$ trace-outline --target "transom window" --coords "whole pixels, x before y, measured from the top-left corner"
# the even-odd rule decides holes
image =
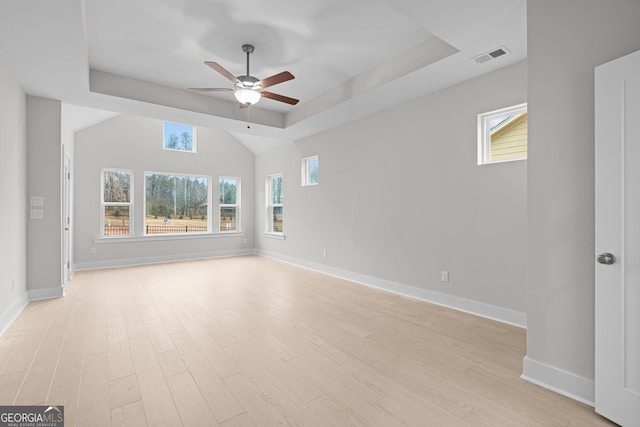
[[[133,173],[130,171],[114,169],[103,169],[101,179],[102,192],[101,199],[101,222],[102,236],[132,235],[132,230],[130,220],[132,213],[132,203]]]
[[[197,175],[182,175],[165,173],[145,172],[145,235],[166,234],[202,233],[210,231],[209,212],[210,198],[209,177]]]
[[[179,124],[165,121],[163,131],[163,147],[165,150],[189,152],[194,153],[196,152],[195,145],[195,131],[193,126],[189,125]]]
[[[527,130],[528,124],[527,103],[485,113],[478,115],[478,165],[527,159]]]
[[[219,197],[220,219],[220,232],[240,231],[240,179],[233,177],[220,177],[219,182]]]
[[[302,159],[302,186],[306,186],[317,185],[319,181],[319,177],[318,173],[319,167],[319,160],[317,155],[313,156]]]
[[[283,233],[283,178],[282,174],[267,176],[267,192],[266,190],[267,198],[267,231],[275,233]]]

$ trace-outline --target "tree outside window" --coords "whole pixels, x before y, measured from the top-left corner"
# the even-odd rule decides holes
[[[220,219],[220,232],[235,232],[240,231],[240,182],[239,178],[231,177],[220,177],[219,182],[219,197]]]
[[[163,148],[167,150],[189,152],[195,153],[195,140],[194,128],[193,126],[180,124],[169,122],[164,122],[163,143]]]
[[[145,177],[145,235],[162,234],[177,234],[205,232],[210,231],[208,210],[209,204],[209,178],[205,176],[191,175],[183,175],[146,172]]]
[[[272,175],[267,178],[267,182],[268,192],[267,190],[268,199],[267,208],[268,212],[267,231],[275,233],[283,233],[283,177],[281,173],[276,175]]]
[[[101,209],[102,236],[112,236],[131,235],[132,232],[130,220],[132,212],[132,199],[133,175],[131,171],[112,169],[103,169],[101,179],[102,182]]]

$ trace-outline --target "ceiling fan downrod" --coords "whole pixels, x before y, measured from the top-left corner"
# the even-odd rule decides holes
[[[250,76],[249,71],[249,63],[250,59],[249,58],[250,54],[254,52],[254,46],[250,44],[244,44],[243,46],[242,44],[242,49],[246,54],[246,76]]]

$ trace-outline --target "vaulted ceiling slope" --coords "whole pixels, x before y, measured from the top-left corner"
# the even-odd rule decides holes
[[[256,153],[283,142],[295,140],[396,105],[526,58],[526,0],[270,0],[135,0],[24,0],[0,2],[0,59],[7,62],[28,94],[56,99],[64,103],[96,110],[125,113],[227,129]],[[216,61],[238,76],[245,73],[245,56],[240,47],[247,42],[256,46],[251,58],[251,74],[261,79],[287,69],[297,77],[273,88],[274,92],[302,100],[296,107],[265,99],[248,109],[239,109],[230,92],[207,94],[189,92],[187,87],[225,87],[230,83],[202,62]],[[479,64],[474,58],[502,47],[506,54]],[[83,108],[73,108],[71,113],[79,116]]]

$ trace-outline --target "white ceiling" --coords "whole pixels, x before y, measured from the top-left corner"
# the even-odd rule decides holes
[[[109,117],[115,112],[141,115],[228,130],[255,153],[334,127],[526,58],[526,0],[295,0],[217,0],[27,0],[0,2],[0,59],[8,64],[28,94],[58,99],[74,106],[64,110],[77,130]],[[251,74],[261,79],[288,69],[296,78],[268,90],[301,100],[297,107],[267,99],[248,109],[239,109],[232,93],[198,94],[185,90],[189,87],[230,87],[229,81],[203,64],[204,60],[217,62],[236,75],[245,74],[245,56],[240,47],[247,42],[256,45],[251,58]],[[480,66],[471,58],[504,45],[510,53]]]

